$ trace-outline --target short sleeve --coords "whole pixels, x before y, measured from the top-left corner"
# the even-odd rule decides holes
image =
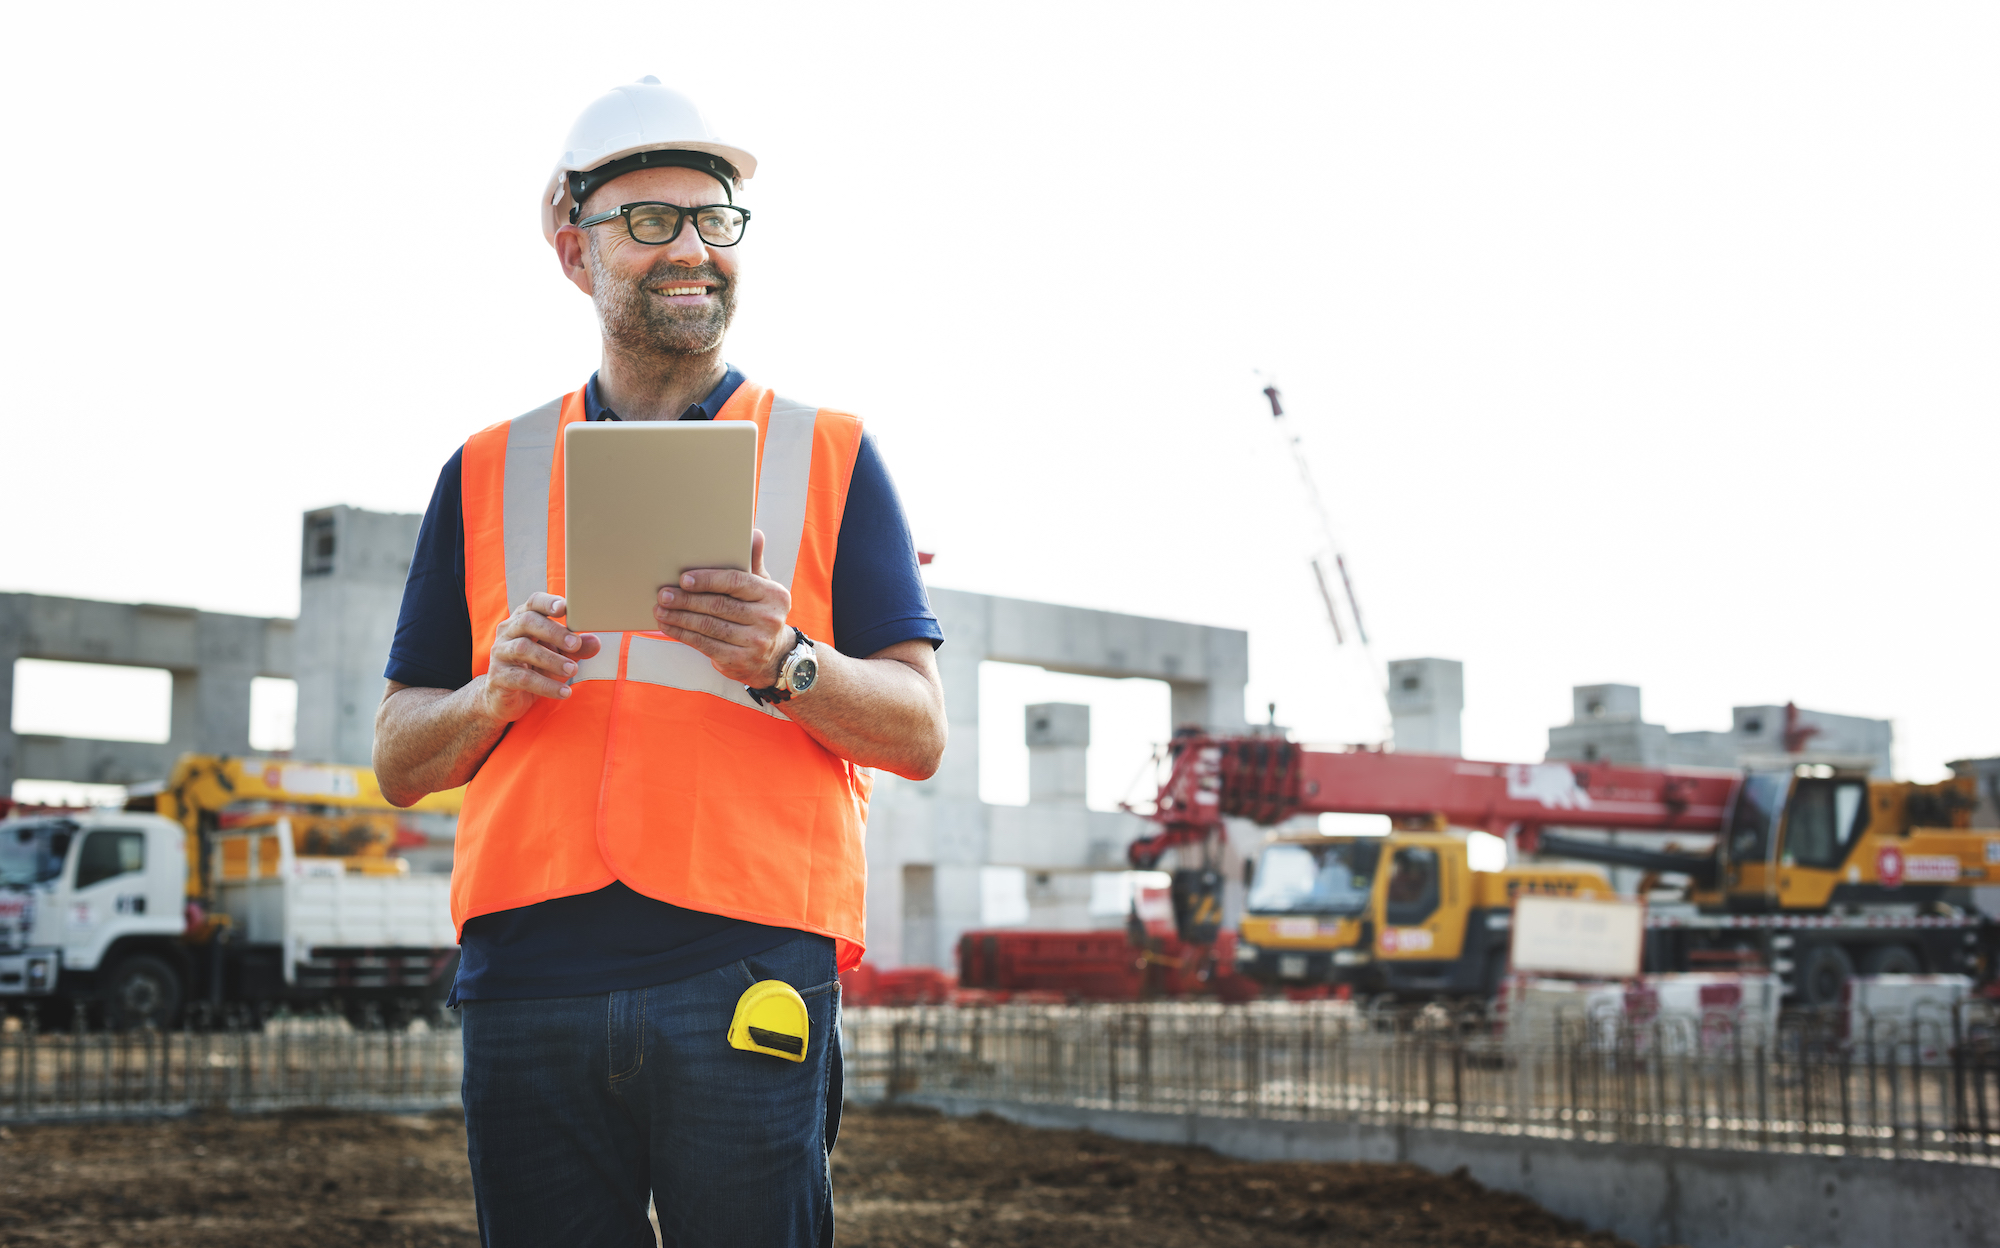
[[[900,642],[923,639],[940,646],[944,638],[922,582],[916,550],[897,494],[872,436],[864,434],[851,476],[832,575],[832,613],[837,650],[852,657],[865,657]]]
[[[469,611],[464,588],[464,543],[462,509],[462,451],[455,451],[441,472],[417,537],[385,677],[404,685],[455,690],[471,681],[473,652]]]

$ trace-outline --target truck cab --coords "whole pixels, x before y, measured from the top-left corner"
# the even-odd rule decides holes
[[[181,1006],[188,962],[180,939],[185,929],[185,838],[173,821],[145,813],[104,811],[0,820],[0,1001],[96,999],[103,1002],[107,1019],[117,1025],[146,1020],[169,1022]]]

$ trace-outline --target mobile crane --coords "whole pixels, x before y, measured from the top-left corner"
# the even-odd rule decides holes
[[[1852,973],[1953,972],[1989,982],[2000,962],[2000,926],[1946,904],[1946,889],[1986,882],[2000,872],[2000,833],[1969,827],[1975,795],[1966,779],[1931,785],[1873,781],[1815,764],[1772,772],[1636,767],[1599,763],[1496,764],[1435,755],[1311,749],[1273,736],[1214,738],[1190,733],[1177,736],[1151,818],[1160,829],[1129,848],[1134,866],[1151,869],[1173,849],[1175,913],[1192,939],[1219,913],[1221,878],[1215,867],[1225,816],[1273,826],[1297,814],[1344,812],[1390,815],[1394,830],[1386,837],[1280,836],[1261,850],[1235,956],[1244,972],[1269,983],[1347,983],[1371,990],[1427,995],[1489,993],[1503,973],[1513,898],[1524,891],[1587,896],[1611,891],[1604,877],[1573,860],[1644,868],[1650,885],[1686,880],[1648,899],[1646,970],[1768,969],[1783,976],[1789,994],[1807,1004],[1831,1004]],[[1708,854],[1645,850],[1548,831],[1550,827],[1673,832],[1717,838]],[[1466,847],[1469,831],[1486,831],[1546,860],[1493,872],[1471,870]]]

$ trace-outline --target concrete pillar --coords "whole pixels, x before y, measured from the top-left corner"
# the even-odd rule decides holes
[[[251,617],[202,615],[195,635],[199,677],[195,697],[199,739],[207,751],[234,754],[249,753],[251,683],[265,665],[265,621]]]
[[[1202,629],[1204,681],[1169,680],[1173,727],[1200,727],[1212,735],[1239,735],[1248,729],[1243,699],[1248,677],[1247,635],[1225,629]]]
[[[1392,718],[1394,743],[1397,751],[1458,756],[1462,754],[1461,727],[1463,704],[1463,665],[1459,661],[1435,658],[1419,658],[1390,661],[1388,700]]]
[[[877,964],[916,966],[937,965],[935,871],[930,864],[905,864],[901,871],[901,909],[902,923],[900,957],[893,962],[876,957]]]
[[[948,971],[955,969],[959,939],[964,932],[982,926],[982,864],[937,865],[933,871],[936,912],[934,927],[935,932],[932,965]],[[918,965],[917,959],[906,956],[906,965]]]
[[[198,669],[170,670],[171,680],[170,709],[168,747],[174,755],[199,751],[201,720],[201,681]]]
[[[1057,803],[1083,805],[1087,790],[1087,752],[1090,741],[1090,707],[1081,704],[1045,703],[1026,707],[1026,742],[1029,748],[1029,800],[1031,804]]]
[[[938,796],[976,802],[979,798],[979,669],[988,652],[989,624],[985,596],[957,593],[934,594],[934,606],[947,642],[936,653],[946,703],[948,743],[939,771],[925,785]]]
[[[422,516],[411,514],[375,513],[339,505],[304,515],[300,613],[293,637],[295,678],[298,685],[298,726],[295,755],[314,761],[367,765],[371,763],[374,715],[385,687],[384,671]]]

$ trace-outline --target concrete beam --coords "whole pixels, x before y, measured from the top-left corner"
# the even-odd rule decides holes
[[[127,783],[164,778],[171,759],[182,751],[242,754],[249,750],[250,683],[258,676],[292,678],[294,621],[281,618],[250,617],[153,604],[128,604],[25,594],[0,594],[0,751],[0,795],[19,777],[87,783]],[[164,669],[172,674],[169,742],[165,745],[41,737],[17,738],[12,731],[14,662],[23,658]]]
[[[164,744],[40,736],[16,737],[19,777],[80,783],[124,785],[166,779],[178,750],[171,744]]]
[[[1248,635],[1244,631],[1038,602],[932,588],[929,593],[942,622],[948,619],[974,638],[976,658],[1038,666],[1053,671],[1115,679],[1150,678],[1166,681],[1172,686],[1176,726],[1191,723],[1230,733],[1246,727],[1241,700],[1248,673]],[[961,641],[948,625],[941,659]]]
[[[156,604],[128,604],[12,593],[0,595],[0,635],[9,639],[10,657],[160,668],[172,671],[195,671],[212,662],[249,669],[252,676],[292,677],[292,619],[238,616]]]

